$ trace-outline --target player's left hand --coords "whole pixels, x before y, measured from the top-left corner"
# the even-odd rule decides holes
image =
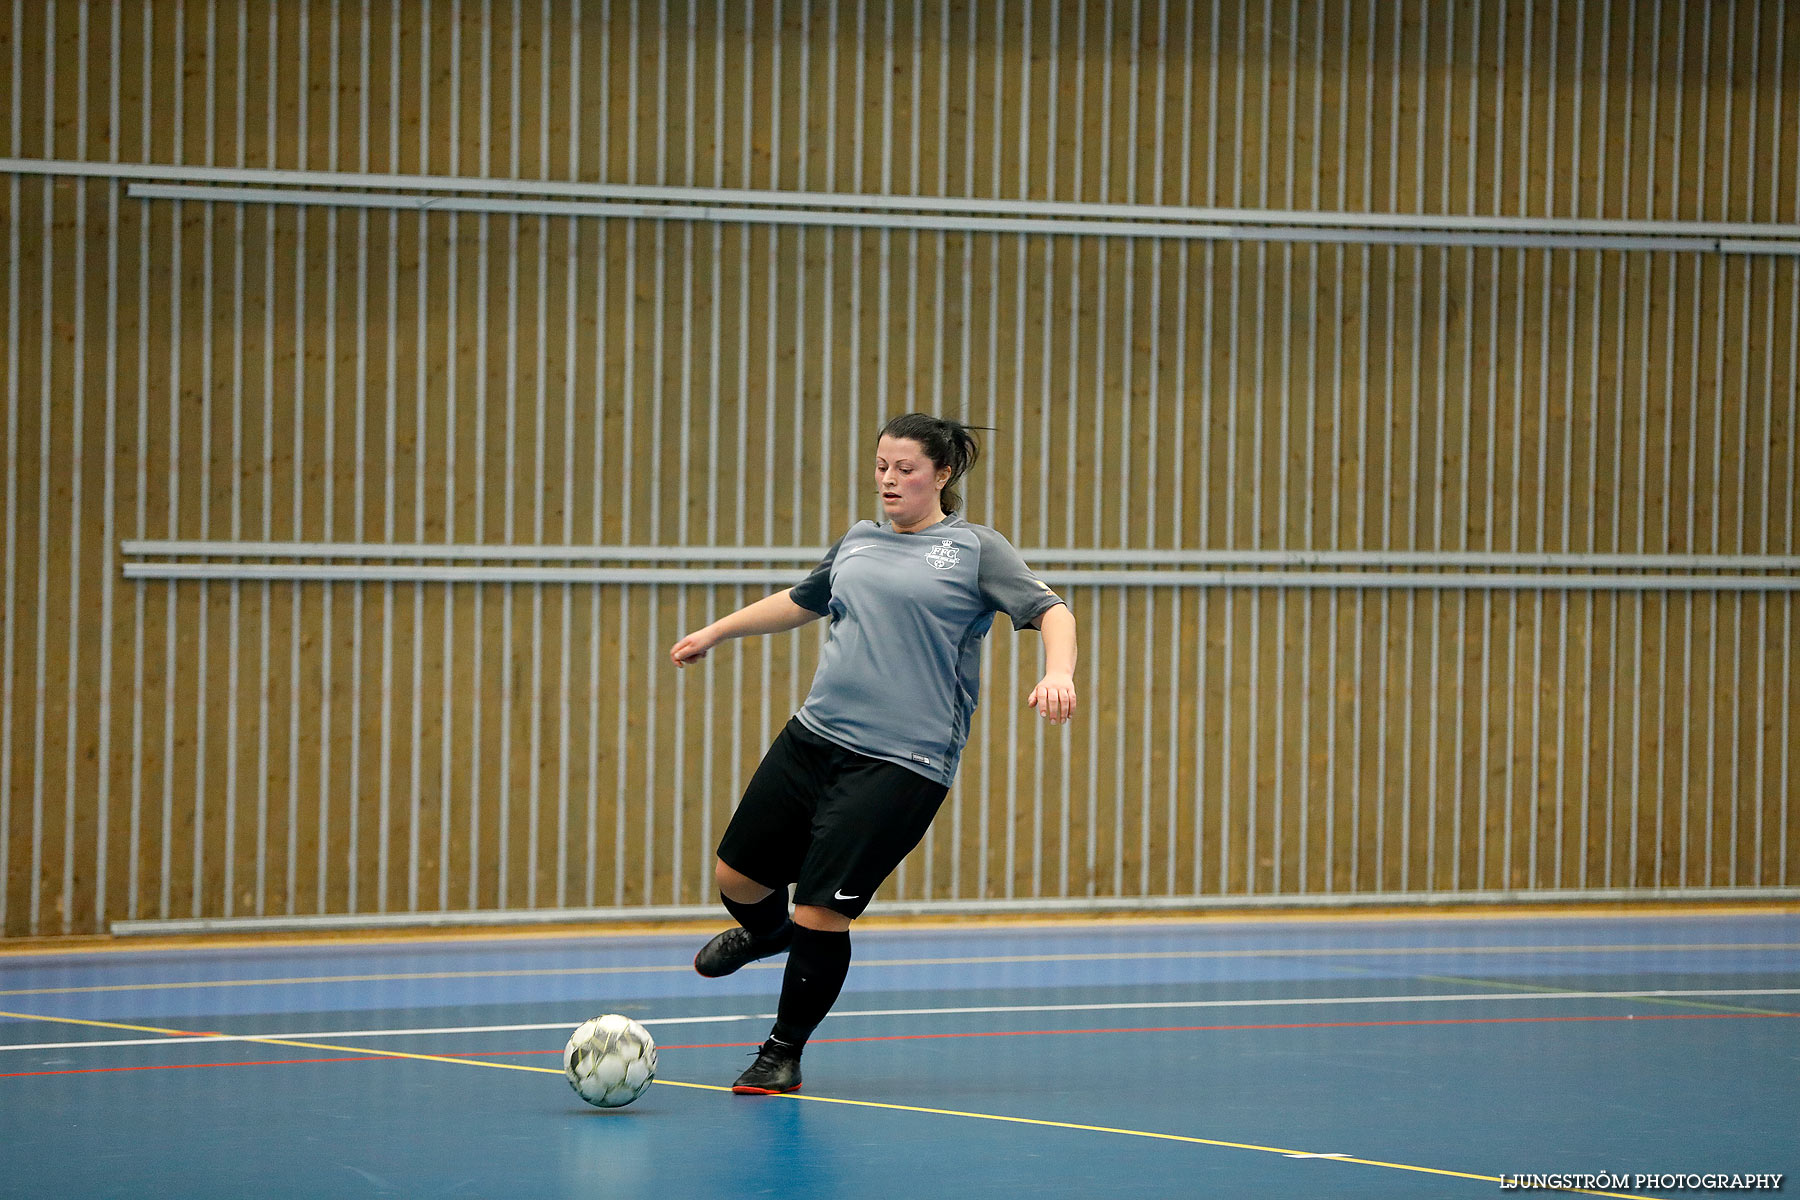
[[[1027,703],[1052,724],[1066,723],[1073,715],[1076,709],[1076,692],[1073,678],[1068,674],[1051,673],[1044,676],[1029,695]]]

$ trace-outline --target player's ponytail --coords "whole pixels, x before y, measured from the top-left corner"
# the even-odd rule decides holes
[[[878,435],[917,441],[936,469],[949,468],[951,475],[940,495],[940,506],[945,513],[958,512],[962,506],[962,498],[956,484],[979,459],[980,448],[974,430],[991,428],[968,425],[953,419],[922,413],[908,413],[890,419]]]

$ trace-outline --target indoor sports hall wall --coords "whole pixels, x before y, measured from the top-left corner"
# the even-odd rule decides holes
[[[1081,626],[1080,716],[1047,730],[1023,706],[1040,646],[997,623],[974,737],[946,813],[883,898],[960,908],[1642,895],[1792,895],[1799,884],[1796,436],[1800,362],[1800,7],[1775,3],[1279,2],[716,4],[534,0],[0,2],[0,320],[5,332],[4,630],[0,632],[0,933],[103,931],[117,922],[619,909],[651,914],[711,903],[710,852],[748,770],[804,693],[823,629],[728,647],[684,673],[665,658],[680,633],[796,578],[867,503],[872,437],[886,415],[921,407],[991,426],[966,513],[1003,531],[1070,601]],[[1440,214],[1519,218],[1477,228]]]

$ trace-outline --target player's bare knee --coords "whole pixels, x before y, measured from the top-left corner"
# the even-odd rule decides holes
[[[756,904],[771,894],[773,889],[758,883],[727,865],[721,860],[715,860],[715,879],[721,893],[734,902],[745,904]]]
[[[821,932],[847,932],[851,927],[852,919],[832,909],[809,905],[796,905],[793,912],[793,919],[795,923],[809,929]]]

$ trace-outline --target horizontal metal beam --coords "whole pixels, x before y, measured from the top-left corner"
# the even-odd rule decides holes
[[[828,549],[824,546],[800,546],[564,545],[388,543],[336,542],[323,543],[178,540],[127,540],[120,542],[123,557],[262,559],[365,559],[454,561],[617,562],[775,562],[816,563]]]
[[[133,562],[122,565],[126,579],[299,582],[580,584],[792,585],[805,573],[795,568],[575,567],[447,564],[433,565],[306,564],[292,563],[183,563]]]
[[[1130,913],[1157,914],[1230,911],[1465,908],[1508,905],[1800,903],[1800,887],[1640,888],[1263,894],[929,901],[873,903],[867,911],[867,918],[924,916],[1071,916]],[[343,914],[114,921],[108,931],[118,937],[425,928],[713,921],[720,915],[716,905],[701,905]]]
[[[1800,255],[1800,240],[1721,238],[1718,250],[1723,253],[1790,255]]]
[[[788,191],[386,173],[364,173],[0,157],[0,171],[22,174],[233,185],[464,193],[597,200],[634,200],[657,204],[770,205],[785,207],[1027,216],[1376,229],[1494,231],[1751,239],[1800,239],[1800,224],[1464,214],[1422,214],[1130,204],[968,197]]]
[[[241,204],[275,204],[334,208],[736,223],[758,225],[986,233],[1318,244],[1436,245],[1462,247],[1719,253],[1724,243],[1720,238],[1627,234],[1408,229],[1390,226],[1341,228],[1318,225],[1227,224],[1092,218],[953,215],[823,209],[446,196],[177,184],[132,184],[127,193],[134,198]],[[1733,241],[1738,253],[1762,253],[1765,243],[1780,255],[1786,242],[1764,242],[1740,238]]]
[[[1800,575],[1639,575],[1367,572],[1363,571],[1260,571],[1124,570],[1040,568],[1036,573],[1048,584],[1066,586],[1285,588],[1293,589],[1686,592],[1800,592]],[[400,565],[268,563],[131,563],[122,566],[126,579],[299,582],[576,584],[724,586],[788,586],[798,581],[798,569],[767,568],[547,567],[491,565]]]
[[[1800,571],[1800,555],[1730,555],[1396,550],[1240,549],[1138,549],[1039,547],[1019,550],[1027,562],[1035,564],[1149,566],[1258,566],[1469,567],[1529,569],[1619,569],[1657,571]],[[123,540],[120,549],[124,558],[349,559],[515,562],[770,562],[817,563],[827,546],[616,545],[540,545],[448,543],[288,542],[205,540]]]

